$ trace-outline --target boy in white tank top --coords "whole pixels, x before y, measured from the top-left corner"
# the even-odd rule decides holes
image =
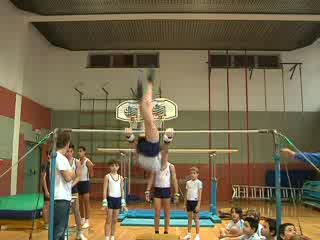
[[[115,160],[111,160],[108,164],[110,168],[110,174],[105,175],[104,179],[103,192],[103,200],[102,204],[105,209],[107,214],[105,224],[105,240],[115,240],[115,236],[116,226],[118,219],[119,214],[121,207],[124,211],[128,211],[126,205],[124,189],[124,178],[118,174],[119,166],[120,166],[119,162]]]
[[[82,232],[81,218],[79,208],[78,184],[78,183],[80,179],[81,171],[80,161],[78,159],[74,158],[74,149],[75,149],[73,144],[70,144],[66,156],[73,171],[76,175],[76,177],[72,182],[72,198],[71,205],[73,213],[75,218],[76,226],[76,239],[79,240],[87,240],[87,239]]]
[[[154,219],[155,229],[155,233],[159,235],[160,217],[160,213],[162,207],[164,210],[165,223],[164,230],[164,234],[168,234],[170,223],[171,192],[172,187],[174,191],[175,201],[177,203],[179,199],[180,194],[179,193],[178,183],[175,169],[174,165],[168,162],[168,144],[164,144],[162,147],[161,156],[161,169],[151,172],[148,182],[147,189],[145,193],[146,200],[149,202],[150,200],[150,191],[153,184],[154,186],[154,207],[155,215]]]
[[[203,186],[201,181],[198,178],[199,173],[199,169],[197,167],[193,167],[191,168],[190,169],[190,174],[191,180],[187,181],[186,186],[185,202],[184,204],[186,209],[188,213],[188,233],[183,239],[183,240],[187,240],[191,239],[192,218],[193,219],[194,219],[196,227],[196,236],[193,240],[200,240],[200,233],[199,235],[200,227],[199,215],[201,204],[201,199]]]
[[[80,160],[81,166],[81,173],[80,180],[78,184],[79,203],[80,207],[80,213],[82,220],[82,224],[83,224],[82,228],[89,228],[90,202],[90,177],[93,177],[93,165],[92,161],[88,158],[86,156],[86,149],[83,145],[78,147],[78,152]]]

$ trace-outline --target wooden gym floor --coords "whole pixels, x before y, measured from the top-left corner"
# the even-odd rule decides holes
[[[320,240],[320,211],[302,206],[297,206],[297,215],[299,216],[302,228],[304,234],[315,240]],[[104,224],[105,214],[100,206],[100,202],[92,202],[91,219],[91,225],[90,230],[85,230],[84,233],[90,240],[104,240]],[[153,233],[153,228],[121,227],[118,223],[116,234],[116,240],[135,240],[137,236]],[[258,209],[263,216],[275,217],[275,205],[271,203],[251,201],[250,202],[244,201],[235,203],[232,205],[240,206],[244,208],[250,207]],[[0,239],[17,240],[29,239],[29,231],[0,231]],[[286,203],[283,207],[283,222],[291,222],[298,226],[298,221],[295,215],[293,205]],[[221,224],[217,224],[215,228],[201,228],[201,240],[213,240],[218,239],[218,235]],[[39,240],[47,239],[47,230],[35,230],[32,239]],[[170,233],[183,237],[186,233],[186,228],[180,228],[172,227],[170,229]],[[218,204],[218,208],[230,207],[232,203],[223,202]],[[141,204],[136,206],[130,206],[131,209],[138,208],[147,208],[150,206],[146,204]],[[74,219],[72,215],[70,218],[70,225],[74,225]],[[72,240],[76,238],[72,236],[68,239]],[[223,224],[227,223],[229,221],[223,221]],[[178,207],[174,207],[176,210]]]

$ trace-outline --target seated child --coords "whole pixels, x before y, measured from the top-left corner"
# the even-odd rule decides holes
[[[263,225],[262,223],[262,228],[261,233],[263,238],[261,239],[270,240],[275,240],[276,238],[276,221],[275,219],[267,218],[266,220],[265,218]]]
[[[226,228],[222,228],[220,231],[220,238],[231,237],[237,237],[242,235],[243,225],[244,222],[243,222],[242,218],[243,214],[242,209],[237,207],[233,207],[232,209],[231,207],[231,217],[232,219]]]
[[[262,229],[262,225],[260,223],[260,212],[255,209],[249,209],[247,213],[247,217],[251,217],[257,220],[259,224],[258,225],[257,234],[260,238],[262,236],[261,231]]]
[[[251,217],[248,217],[244,219],[243,235],[240,238],[240,240],[261,240],[261,239],[257,234],[258,227],[259,223],[256,219]]]
[[[293,240],[293,239],[296,235],[296,230],[294,224],[290,223],[284,223],[280,225],[279,234],[280,232],[280,239],[285,240]]]

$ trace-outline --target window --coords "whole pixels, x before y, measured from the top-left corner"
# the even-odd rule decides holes
[[[280,57],[276,55],[259,55],[261,56],[253,55],[223,55],[219,54],[221,55],[210,55],[209,60],[210,67],[215,68],[247,68],[245,67],[252,68],[263,68],[276,69],[280,68],[281,63],[280,62]]]
[[[216,68],[226,68],[229,64],[229,67],[231,63],[230,59],[231,60],[230,56],[224,55],[210,55],[210,66]]]
[[[148,67],[152,68],[152,67],[156,68],[159,67],[159,55],[157,54],[137,54],[136,57],[137,63],[136,61],[137,67],[143,67],[148,68]]]
[[[134,57],[133,55],[125,54],[121,54],[117,55],[113,55],[113,66],[111,67],[118,68],[132,68],[134,65]]]
[[[258,68],[280,68],[280,61],[279,56],[258,56]]]
[[[238,68],[244,68],[246,67],[251,68],[255,67],[255,57],[251,55],[236,55],[232,57],[234,57],[233,66],[233,67]]]
[[[89,55],[89,60],[88,67],[91,68],[103,68],[110,67],[110,57],[109,55],[95,54],[91,54],[93,55]]]

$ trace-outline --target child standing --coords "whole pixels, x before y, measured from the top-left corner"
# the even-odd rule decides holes
[[[42,165],[41,172],[41,180],[44,196],[44,201],[43,216],[45,224],[45,228],[48,229],[49,217],[50,198],[50,171],[51,153],[51,149],[47,154],[48,159],[47,163]]]
[[[82,228],[89,228],[90,224],[89,224],[90,202],[90,180],[93,176],[93,164],[91,160],[86,156],[86,148],[83,146],[79,146],[78,150],[79,158],[81,165],[81,173],[80,180],[78,184],[79,206],[80,213],[82,220]]]
[[[119,162],[115,160],[109,161],[110,173],[104,177],[103,196],[103,201],[102,206],[106,209],[107,215],[105,225],[105,234],[106,240],[115,240],[115,236],[116,226],[120,210],[122,208],[127,212],[124,190],[124,178],[118,174],[119,166],[120,166]],[[110,237],[111,234],[111,239]]]
[[[200,240],[200,236],[199,233],[200,231],[199,214],[201,203],[201,198],[203,186],[201,181],[198,178],[199,174],[199,170],[197,167],[194,167],[190,168],[190,174],[191,180],[187,181],[186,185],[186,189],[185,208],[187,210],[188,214],[188,231],[187,235],[183,238],[183,240],[187,240],[191,239],[192,218],[194,219],[196,227],[196,235],[195,240]]]
[[[81,174],[81,167],[80,162],[78,159],[74,158],[74,149],[75,149],[74,145],[70,143],[68,151],[67,150],[66,156],[69,161],[69,163],[73,170],[76,176],[76,177],[72,183],[72,199],[71,204],[72,210],[74,214],[76,225],[76,239],[79,240],[87,240],[87,239],[82,232],[81,219],[79,208],[78,188],[78,184]]]

